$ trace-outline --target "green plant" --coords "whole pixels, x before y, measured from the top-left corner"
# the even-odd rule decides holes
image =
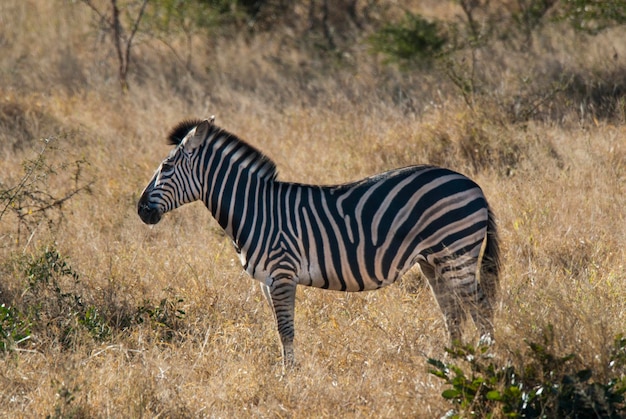
[[[147,299],[128,314],[126,321],[116,323],[108,308],[86,302],[82,292],[79,273],[72,268],[67,258],[61,255],[54,246],[45,248],[38,256],[24,257],[18,263],[22,274],[27,283],[27,287],[22,294],[26,307],[24,316],[15,308],[8,309],[0,306],[0,351],[3,343],[8,347],[29,337],[31,325],[34,333],[44,334],[55,340],[59,340],[66,348],[72,346],[81,333],[86,332],[96,341],[104,341],[110,337],[115,327],[126,329],[145,323],[157,333],[161,341],[169,342],[175,337],[181,321],[185,316],[185,312],[181,305],[184,301],[182,297],[176,296],[163,298],[157,303]],[[22,317],[28,318],[30,323],[23,321]]]
[[[596,1],[598,0],[564,0],[558,18],[567,21],[577,30],[593,34],[595,34],[605,29],[626,24],[626,1],[622,0]]]
[[[80,324],[84,326],[95,340],[102,341],[108,338],[111,334],[111,328],[106,319],[95,306],[88,306],[80,315],[78,320]]]
[[[532,33],[536,28],[541,26],[546,19],[544,18],[559,0],[516,0],[517,9],[511,13],[511,17],[517,28],[521,33],[523,37],[523,48],[527,48],[532,42]],[[508,36],[507,32],[504,36]]]
[[[0,352],[11,350],[21,343],[30,338],[30,325],[23,317],[23,316],[16,308],[7,306],[4,304],[0,304]]]
[[[609,356],[608,370],[610,377],[594,379],[594,371],[588,367],[578,368],[575,354],[560,356],[554,353],[553,345],[554,335],[550,326],[543,336],[543,343],[528,342],[529,350],[524,358],[523,365],[519,370],[509,363],[499,364],[489,353],[486,347],[475,348],[468,346],[447,349],[453,359],[463,362],[467,368],[433,359],[427,361],[432,367],[430,373],[445,381],[449,387],[441,395],[455,406],[449,417],[492,417],[498,413],[505,417],[517,418],[584,417],[619,418],[626,414],[626,338],[620,335],[616,338]]]
[[[118,68],[118,79],[123,93],[129,90],[128,78],[137,38],[140,35],[158,40],[168,48],[176,58],[184,64],[186,69],[191,72],[192,48],[192,37],[200,32],[214,32],[226,27],[239,26],[246,20],[246,12],[252,13],[247,3],[234,0],[124,0],[109,0],[107,7],[91,0],[81,0],[98,17],[101,31],[102,27],[111,34],[111,41],[116,53]],[[181,53],[176,41],[181,34],[185,41],[185,52]]]
[[[167,47],[178,61],[184,64],[187,71],[192,72],[192,64],[193,52],[192,43],[194,35],[203,34],[213,34],[218,31],[235,26],[240,22],[245,21],[245,15],[237,1],[229,0],[154,0],[148,7],[142,20],[140,28],[142,32],[159,41]],[[184,40],[184,49],[178,46],[176,41],[181,35]]]
[[[162,332],[160,338],[163,341],[169,342],[174,338],[176,330],[179,328],[178,322],[185,317],[185,312],[179,305],[185,301],[181,298],[175,295],[174,299],[163,298],[158,304],[154,304],[151,300],[147,299],[137,309],[134,317],[137,324],[148,323],[154,328]]]
[[[442,25],[437,21],[430,21],[417,14],[407,12],[403,21],[393,24],[389,23],[369,37],[369,41],[373,52],[382,53],[387,57],[386,61],[397,63],[404,67],[411,65],[430,65],[433,59],[442,53],[447,41],[447,37],[443,30]]]
[[[73,280],[78,281],[78,273],[74,271],[68,263],[53,246],[52,248],[46,248],[41,256],[33,258],[27,263],[25,271],[29,284],[30,288],[37,292],[41,289],[42,285],[52,284],[55,292],[63,298],[65,294],[62,294],[58,279],[63,276],[71,277]]]
[[[442,397],[452,402],[457,410],[451,417],[460,418],[459,412],[468,413],[475,417],[487,417],[492,413],[496,405],[495,401],[496,395],[509,402],[507,407],[502,409],[505,414],[520,397],[520,389],[515,385],[516,377],[514,369],[509,366],[501,368],[488,361],[489,357],[487,353],[488,347],[480,347],[476,349],[470,346],[464,346],[446,349],[453,359],[462,360],[469,363],[471,374],[467,375],[461,367],[430,358],[427,362],[433,367],[429,372],[447,383],[450,387],[442,392]],[[510,384],[500,392],[497,390],[502,382]]]
[[[245,21],[246,9],[238,0],[155,0],[146,11],[146,15],[143,21],[143,29],[148,33],[159,32],[163,34],[174,34],[180,32],[189,33],[203,29],[208,30],[216,29],[222,25],[230,25],[240,22]]]
[[[45,249],[40,256],[32,258],[24,263],[23,271],[28,283],[26,294],[29,305],[29,312],[34,326],[37,326],[43,330],[59,330],[59,338],[66,346],[71,344],[81,328],[88,331],[92,338],[100,341],[109,337],[112,332],[107,320],[95,306],[85,304],[84,299],[78,288],[80,281],[79,274],[72,268],[67,260],[53,247]],[[57,326],[52,329],[48,326]]]
[[[53,380],[52,385],[54,386],[58,386],[56,393],[56,401],[53,414],[47,415],[45,419],[80,418],[86,418],[92,416],[87,413],[84,408],[80,403],[76,403],[77,395],[81,390],[79,386],[68,387],[65,383],[60,383]]]

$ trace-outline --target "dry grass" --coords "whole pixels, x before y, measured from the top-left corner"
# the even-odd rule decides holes
[[[346,294],[300,288],[296,307],[296,354],[300,367],[286,376],[281,375],[278,338],[272,315],[255,282],[242,274],[230,242],[200,203],[181,208],[152,228],[142,224],[134,209],[140,192],[167,151],[163,134],[181,118],[217,115],[217,123],[259,147],[277,162],[281,179],[315,183],[342,182],[399,166],[417,163],[442,164],[472,175],[484,189],[497,215],[501,233],[503,262],[501,299],[497,315],[495,357],[515,363],[526,339],[535,340],[549,324],[555,326],[557,353],[576,353],[582,363],[602,369],[610,342],[626,325],[626,132],[618,120],[581,115],[579,104],[565,97],[553,109],[540,109],[539,118],[514,125],[499,107],[527,70],[524,60],[501,53],[484,67],[488,81],[502,87],[471,111],[441,73],[400,74],[381,66],[362,51],[345,69],[338,65],[329,76],[307,66],[306,56],[270,37],[211,41],[211,50],[198,42],[195,77],[168,61],[165,48],[144,38],[136,49],[141,79],[131,79],[130,94],[119,94],[112,52],[94,30],[88,9],[64,1],[12,1],[0,5],[1,34],[4,52],[0,58],[0,123],[1,185],[15,185],[23,175],[22,161],[35,157],[39,138],[53,138],[58,149],[47,156],[54,163],[86,159],[83,180],[95,179],[91,192],[80,194],[63,204],[63,221],[49,228],[43,223],[30,238],[16,233],[17,220],[7,213],[0,225],[0,302],[27,310],[37,303],[23,270],[47,248],[59,250],[80,280],[60,276],[62,291],[81,297],[83,306],[94,306],[110,327],[110,334],[98,341],[63,307],[48,300],[47,313],[58,314],[32,326],[33,336],[16,351],[0,354],[0,404],[6,417],[439,417],[450,407],[440,396],[442,384],[427,371],[426,357],[444,358],[445,331],[438,307],[416,272],[400,284],[374,293]],[[585,40],[594,48],[581,48],[546,30],[534,51],[535,91],[542,90],[541,74],[556,63],[568,71],[585,62],[578,74],[593,74],[614,50],[596,48],[598,39]],[[51,192],[61,192],[71,184],[62,172],[47,181]],[[569,54],[561,60],[546,46],[558,41]],[[622,31],[601,39],[619,48]],[[624,67],[623,51],[609,66]],[[74,332],[64,342],[61,338],[68,323]],[[396,95],[397,90],[415,96],[408,101]],[[50,287],[40,292],[56,297]]]

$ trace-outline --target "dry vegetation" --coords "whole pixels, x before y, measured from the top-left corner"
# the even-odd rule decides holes
[[[514,52],[497,43],[474,52],[482,87],[471,107],[439,67],[404,72],[383,64],[360,42],[342,57],[326,58],[323,50],[302,47],[294,31],[211,38],[194,37],[191,73],[159,41],[138,35],[128,93],[119,92],[115,56],[107,34],[99,32],[92,12],[82,4],[58,0],[4,0],[0,6],[0,132],[0,191],[18,185],[28,172],[23,162],[36,160],[45,138],[50,140],[45,154],[48,175],[32,185],[60,200],[73,190],[81,191],[50,210],[21,217],[4,199],[0,207],[0,305],[17,308],[30,319],[30,338],[0,354],[0,417],[441,417],[451,406],[441,397],[442,383],[428,372],[427,357],[445,358],[446,335],[440,312],[416,271],[400,284],[371,294],[345,294],[300,288],[296,308],[296,355],[300,368],[281,376],[278,336],[271,312],[254,281],[242,274],[232,246],[200,203],[180,208],[154,227],[144,225],[135,212],[138,195],[167,151],[164,134],[182,118],[215,115],[217,123],[259,147],[277,162],[281,179],[314,183],[343,182],[402,165],[425,163],[441,164],[471,175],[483,187],[498,217],[503,255],[501,294],[497,312],[495,358],[522,366],[526,340],[539,340],[549,324],[554,328],[553,351],[558,354],[576,353],[575,362],[603,373],[614,336],[626,332],[626,136],[622,97],[601,95],[623,89],[626,60],[626,35],[620,27],[591,38],[550,26],[536,32],[531,49]],[[416,2],[415,10],[455,19],[461,13],[452,2]],[[564,79],[570,83],[562,91],[553,86]],[[533,110],[516,119],[516,109]]]

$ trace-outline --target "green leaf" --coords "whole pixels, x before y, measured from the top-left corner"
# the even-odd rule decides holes
[[[436,376],[437,377],[444,379],[448,379],[447,375],[443,372],[438,370],[431,370],[433,369],[429,370],[429,373]]]
[[[452,365],[449,367],[456,375],[464,378],[465,377],[464,373],[462,369],[456,366]]]
[[[499,391],[495,390],[494,390],[487,392],[486,397],[489,400],[497,401],[501,401],[502,400],[502,396]]]
[[[428,358],[427,363],[436,367],[441,370],[445,370],[446,368],[445,364],[441,361],[436,359],[430,358]]]
[[[459,398],[461,396],[461,392],[455,389],[448,389],[442,392],[442,397],[443,397],[448,400]]]

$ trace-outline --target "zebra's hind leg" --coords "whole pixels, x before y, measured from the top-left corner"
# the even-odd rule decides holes
[[[283,368],[292,368],[295,364],[295,360],[293,347],[294,335],[294,317],[296,286],[296,282],[291,278],[274,279],[269,290],[280,337],[282,346],[283,364]]]
[[[493,309],[477,278],[480,265],[477,258],[466,255],[448,259],[441,267],[439,275],[446,279],[442,280],[451,288],[451,293],[459,304],[470,313],[472,319],[480,334],[480,343],[491,343],[494,335],[493,318]]]
[[[419,263],[422,272],[427,279],[437,302],[444,316],[451,344],[453,345],[461,342],[461,326],[464,316],[458,300],[452,289],[446,281],[441,276],[437,275],[435,268],[425,261],[420,261]]]
[[[477,283],[475,296],[467,301],[472,318],[480,333],[480,339],[479,344],[484,345],[490,345],[493,343],[494,335],[494,327],[493,322],[494,312],[493,307],[481,287],[480,283]]]

